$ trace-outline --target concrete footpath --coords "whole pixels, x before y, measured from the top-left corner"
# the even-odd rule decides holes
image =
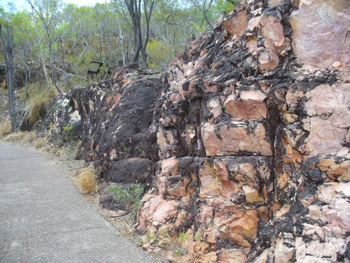
[[[152,262],[145,254],[118,232],[89,204],[68,179],[64,177],[59,168],[51,159],[36,151],[0,142],[0,263],[29,263],[33,262],[52,263],[56,262],[93,263],[101,262],[106,263],[134,263]]]

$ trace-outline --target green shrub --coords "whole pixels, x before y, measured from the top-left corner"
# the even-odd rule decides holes
[[[151,69],[157,69],[162,68],[168,65],[172,60],[174,56],[173,50],[172,46],[164,41],[159,40],[155,39],[151,39],[148,44],[147,47],[147,52],[149,56],[149,60],[148,65]]]
[[[225,0],[218,0],[217,3],[217,10],[221,13],[223,12],[228,13],[234,10],[238,1],[239,0],[233,0],[229,1]]]
[[[113,195],[115,201],[118,203],[124,204],[133,207],[136,212],[142,204],[141,199],[142,196],[144,192],[144,187],[141,183],[135,182],[137,183],[127,185],[127,186],[118,185],[118,184],[111,185],[108,187],[108,191]]]

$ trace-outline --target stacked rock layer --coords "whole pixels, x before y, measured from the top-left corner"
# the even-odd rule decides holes
[[[87,162],[93,162],[107,181],[122,183],[143,182],[148,189],[138,214],[137,230],[155,235],[161,231],[175,237],[182,233],[186,236],[182,246],[186,251],[177,257],[171,257],[172,261],[186,262],[350,262],[350,131],[350,78],[349,74],[350,52],[350,6],[348,1],[294,0],[245,0],[220,21],[214,31],[193,42],[187,50],[173,61],[167,73],[159,78],[133,78],[133,68],[124,68],[117,72],[112,80],[82,89],[76,88],[61,98],[59,104],[65,106],[56,110],[54,121],[62,128],[69,122],[83,138],[83,155]],[[64,125],[59,120],[60,112],[69,112]]]

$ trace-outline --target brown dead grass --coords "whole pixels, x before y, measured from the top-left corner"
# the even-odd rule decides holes
[[[38,139],[35,133],[33,132],[14,132],[10,134],[9,134],[2,139],[5,141],[20,141],[24,143],[30,144],[34,144]]]
[[[46,146],[48,139],[47,137],[42,137],[44,138],[36,138],[38,139],[34,141],[33,144],[37,149],[40,149]]]
[[[6,81],[6,77],[1,84],[0,86],[2,89],[6,89],[7,85]]]
[[[30,108],[26,117],[26,121],[28,122],[29,126],[34,127],[42,118],[46,113],[48,109],[48,106],[51,100],[54,98],[55,94],[53,90],[50,90],[50,91],[44,94],[40,94],[34,97],[30,100]]]
[[[2,138],[7,135],[11,133],[12,132],[12,128],[11,123],[10,121],[4,121],[0,123],[0,138]]]
[[[14,132],[10,134],[3,138],[4,141],[22,141],[27,135],[28,137],[28,133],[26,132]]]
[[[23,137],[23,141],[24,143],[28,143],[32,144],[38,139],[35,133],[31,132],[25,134],[27,135]]]
[[[96,193],[98,188],[97,184],[97,180],[96,178],[94,169],[90,167],[88,167],[78,174],[76,179],[75,179],[77,186],[78,189],[81,193],[88,194]]]
[[[3,140],[5,141],[20,142],[26,144],[32,145],[36,147],[37,149],[45,147],[47,144],[48,139],[45,137],[40,138],[34,133],[36,132],[12,132],[14,133],[9,133],[5,136],[3,136]],[[0,129],[1,131],[1,127],[0,125]],[[1,139],[1,135],[0,137]]]

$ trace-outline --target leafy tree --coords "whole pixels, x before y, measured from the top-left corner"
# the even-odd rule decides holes
[[[25,78],[24,79],[26,90],[27,97],[30,90],[29,85],[31,80],[33,71],[37,74],[34,63],[36,60],[36,52],[38,48],[35,40],[36,36],[34,28],[32,27],[32,23],[30,14],[26,11],[21,11],[23,12],[18,12],[12,15],[11,22],[15,31],[14,34],[14,44],[16,48],[15,57],[17,64],[21,65],[23,69]],[[33,75],[39,75],[35,74]]]
[[[215,8],[219,14],[219,15],[224,12],[224,13],[228,13],[232,11],[235,7],[238,1],[239,0],[217,0]]]
[[[213,6],[214,2],[214,0],[190,0],[190,1],[201,13],[203,17],[201,24],[202,26],[205,21],[212,31],[214,28],[214,22],[212,16],[212,12],[210,11]]]
[[[42,23],[44,31],[47,37],[48,43],[48,54],[50,59],[51,77],[51,81],[46,72],[46,65],[43,57],[43,64],[45,75],[50,89],[52,81],[59,94],[61,92],[57,85],[56,81],[54,61],[53,47],[55,43],[54,39],[55,30],[58,24],[58,14],[63,4],[58,0],[38,0],[34,2],[33,0],[27,0],[32,10],[33,16],[36,15]]]

